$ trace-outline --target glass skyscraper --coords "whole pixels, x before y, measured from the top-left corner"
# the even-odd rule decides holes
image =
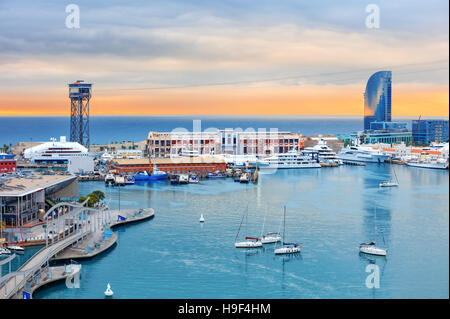
[[[366,90],[364,94],[364,130],[371,130],[371,122],[391,122],[391,93],[392,71],[380,71],[373,74],[369,79],[366,86]]]

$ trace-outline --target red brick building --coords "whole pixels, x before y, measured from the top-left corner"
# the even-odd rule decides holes
[[[220,171],[225,173],[226,167],[226,163],[223,159],[204,157],[195,157],[191,158],[156,158],[151,160],[151,166],[148,159],[114,159],[109,166],[110,168],[115,170],[117,174],[133,174],[139,171],[145,171],[152,172],[154,167],[155,167],[162,171],[172,174],[194,174],[205,175],[210,172]]]

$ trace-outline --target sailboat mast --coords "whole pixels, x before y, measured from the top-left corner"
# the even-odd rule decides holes
[[[286,210],[286,206],[284,206],[284,211],[283,226],[283,241],[285,241],[285,222]]]

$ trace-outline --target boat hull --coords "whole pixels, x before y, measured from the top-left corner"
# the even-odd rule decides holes
[[[245,241],[243,242],[239,242],[235,243],[235,247],[238,248],[257,248],[262,247],[262,242],[260,241]]]
[[[449,165],[448,163],[416,163],[406,162],[407,167],[408,166],[421,168],[436,169],[448,169]]]
[[[298,253],[301,251],[301,247],[280,247],[282,248],[275,249],[274,253],[277,255],[287,254],[291,254]]]
[[[367,254],[381,256],[386,256],[387,254],[387,250],[381,248],[368,246],[361,246],[359,249],[360,252]]]
[[[261,239],[261,241],[263,244],[267,244],[276,243],[282,241],[282,240],[281,236],[277,237],[266,237]]]

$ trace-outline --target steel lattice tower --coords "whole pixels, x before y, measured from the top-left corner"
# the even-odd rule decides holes
[[[79,143],[83,145],[88,148],[90,144],[89,121],[89,103],[91,96],[91,90],[92,84],[81,83],[85,81],[79,80],[69,85],[69,97],[71,101],[70,135],[70,141]]]

